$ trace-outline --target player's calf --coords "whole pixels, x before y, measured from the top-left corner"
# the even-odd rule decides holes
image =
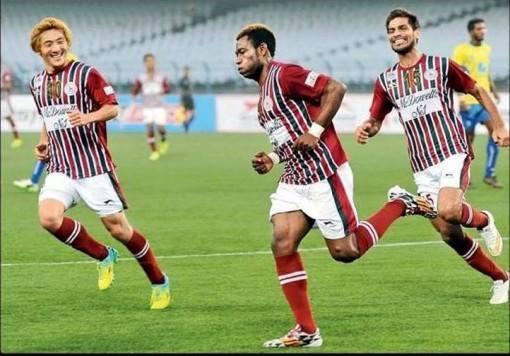
[[[357,247],[354,242],[355,238],[354,233],[349,236],[341,239],[333,240],[327,240],[327,244],[331,257],[336,261],[346,263],[350,263],[358,259],[361,255]]]

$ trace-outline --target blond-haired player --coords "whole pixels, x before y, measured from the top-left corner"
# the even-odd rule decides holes
[[[127,207],[119,182],[115,173],[114,164],[106,143],[107,137],[106,122],[118,115],[118,105],[114,89],[97,69],[80,61],[70,60],[67,56],[72,39],[72,32],[61,19],[46,17],[35,25],[30,34],[30,46],[42,59],[44,69],[35,75],[30,82],[30,87],[35,103],[44,123],[39,142],[35,148],[36,158],[48,162],[48,174],[39,195],[39,214],[40,224],[59,240],[97,260],[99,273],[98,286],[100,290],[108,289],[113,281],[113,267],[118,258],[118,252],[113,248],[102,244],[94,239],[80,222],[65,216],[66,211],[81,200],[100,217],[102,223],[111,235],[125,245],[138,261],[152,284],[151,309],[163,309],[170,305],[170,290],[169,279],[160,268],[146,238],[129,224],[124,211]]]

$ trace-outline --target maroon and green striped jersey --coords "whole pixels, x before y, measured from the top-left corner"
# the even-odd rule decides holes
[[[113,89],[95,68],[80,61],[71,61],[61,70],[51,74],[44,70],[35,75],[31,80],[29,86],[39,113],[43,119],[49,140],[50,161],[47,168],[49,173],[56,172],[64,173],[73,179],[80,179],[98,175],[114,170],[114,165],[107,146],[107,137],[106,122],[96,122],[78,127],[71,127],[67,114],[69,111],[76,110],[86,113],[97,111],[106,104],[117,105],[117,100]]]
[[[330,79],[328,76],[311,71],[294,64],[280,62],[272,60],[269,66],[267,77],[261,87],[258,108],[258,117],[259,123],[266,131],[274,150],[285,163],[285,168],[280,180],[284,184],[305,185],[314,183],[328,178],[334,174],[339,166],[347,161],[347,156],[342,147],[337,135],[333,124],[328,125],[322,135],[316,148],[309,152],[294,151],[291,147],[297,138],[307,132],[320,112],[320,99]]]
[[[472,148],[468,143],[464,127],[460,118],[454,109],[453,91],[466,92],[474,87],[475,81],[458,65],[446,57],[432,56],[423,54],[419,61],[413,66],[405,68],[398,63],[387,69],[379,75],[376,81],[370,113],[373,118],[382,121],[393,108],[397,110],[400,122],[403,126],[407,140],[408,151],[413,172],[418,172],[437,164],[455,154],[464,153],[473,156]]]

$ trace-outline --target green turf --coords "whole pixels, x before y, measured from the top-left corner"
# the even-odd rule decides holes
[[[161,312],[148,311],[150,287],[142,271],[132,259],[121,260],[117,266],[114,286],[106,292],[97,291],[95,264],[1,266],[1,352],[265,352],[261,345],[265,340],[279,336],[293,326],[293,320],[275,275],[271,254],[197,257],[171,257],[234,252],[268,251],[271,231],[267,218],[270,194],[275,190],[278,172],[260,177],[250,169],[251,154],[270,147],[264,135],[214,134],[170,135],[170,153],[159,161],[149,162],[145,134],[111,134],[109,139],[112,152],[118,166],[118,174],[131,206],[128,212],[130,222],[147,236],[162,265],[172,279],[174,301],[171,309]],[[380,244],[355,263],[345,265],[333,261],[324,249],[301,252],[309,277],[309,290],[316,319],[324,338],[323,352],[509,352],[509,304],[494,306],[488,304],[491,284],[489,279],[470,269],[453,251],[443,244],[381,247],[401,242],[439,241],[439,237],[424,218],[410,217],[395,222]],[[39,227],[37,215],[37,195],[16,190],[11,181],[30,175],[34,160],[31,150],[38,136],[24,134],[24,147],[14,150],[9,147],[11,135],[2,134],[1,159],[1,263],[22,263],[88,261],[86,257],[59,242]],[[397,184],[415,190],[402,136],[380,136],[364,147],[355,144],[352,135],[342,134],[355,176],[355,201],[360,218],[365,218],[381,206],[391,185]],[[474,206],[492,210],[503,236],[509,236],[509,202],[508,149],[501,151],[497,173],[506,188],[495,191],[482,183],[485,136],[476,139],[478,157],[471,170],[474,186],[466,195]],[[97,217],[80,204],[68,214],[79,220],[99,239],[118,248],[123,258],[129,257],[128,251],[106,234]],[[301,245],[305,249],[324,247],[323,239],[313,230]],[[505,240],[505,251],[496,261],[508,270],[509,241]]]

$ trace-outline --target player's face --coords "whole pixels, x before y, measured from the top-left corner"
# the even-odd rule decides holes
[[[260,60],[256,49],[246,35],[236,42],[236,50],[235,52],[236,58],[235,62],[237,67],[238,72],[244,77],[249,79],[253,79],[257,80],[261,70],[262,65]]]
[[[40,54],[46,66],[55,69],[63,67],[67,61],[68,44],[63,32],[63,31],[55,29],[49,29],[51,30],[44,31],[41,35],[41,41]]]
[[[485,23],[481,22],[483,23],[477,23],[471,32],[471,37],[476,41],[483,41],[486,34],[487,30]]]
[[[411,26],[407,17],[397,17],[389,22],[387,29],[387,33],[388,37],[391,47],[396,53],[401,54],[405,54],[409,52],[413,49],[416,44],[419,34],[419,30],[413,30],[412,26]]]
[[[151,71],[155,69],[156,62],[154,57],[150,56],[146,58],[144,64],[145,62],[145,66],[148,71]]]

